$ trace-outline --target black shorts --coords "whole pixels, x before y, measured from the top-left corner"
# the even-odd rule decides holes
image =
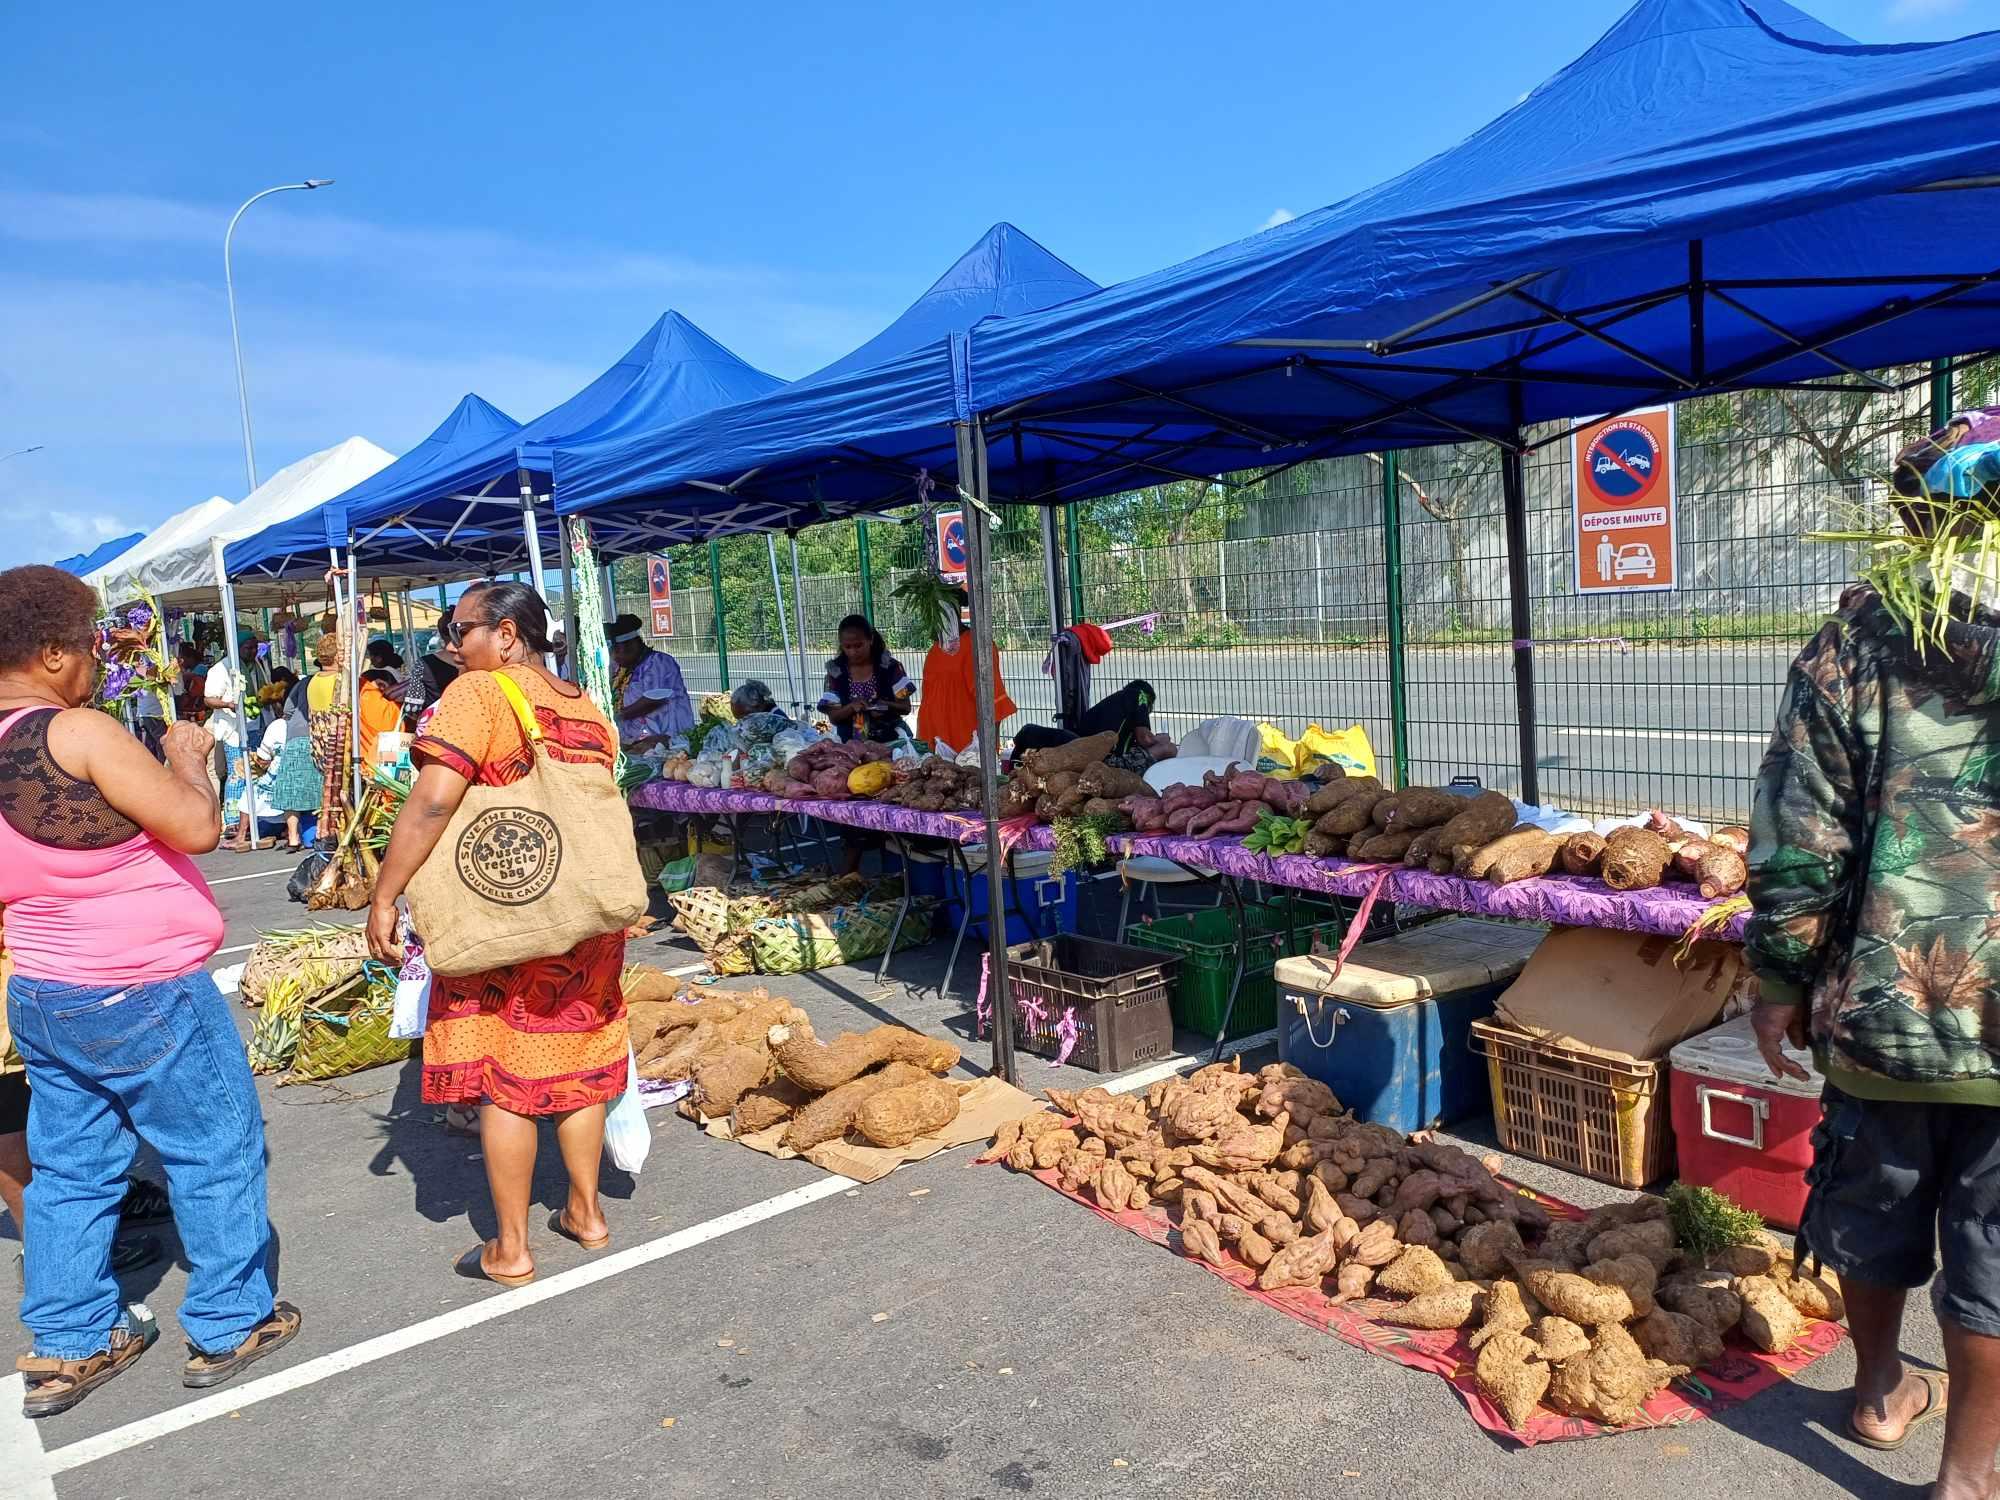
[[[25,1073],[0,1074],[0,1135],[24,1132],[27,1124],[30,1091]]]
[[[1814,1161],[1806,1176],[1810,1192],[1799,1239],[1829,1270],[1865,1283],[1914,1289],[1931,1281],[1941,1249],[1943,1276],[1937,1311],[1973,1334],[2000,1338],[2000,1107],[1945,1103],[1885,1102],[1855,1099],[1828,1083],[1823,1092],[1823,1117],[1813,1136]]]

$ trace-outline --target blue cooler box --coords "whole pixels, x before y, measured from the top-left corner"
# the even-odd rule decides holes
[[[1406,1133],[1483,1114],[1492,1107],[1486,1060],[1469,1049],[1469,1026],[1492,1013],[1498,996],[1514,979],[1545,935],[1543,929],[1457,918],[1420,927],[1396,937],[1359,945],[1336,976],[1331,957],[1307,956],[1282,959],[1277,965],[1280,1058],[1327,1085],[1357,1117]]]
[[[1075,932],[1079,886],[1074,869],[1057,878],[1048,874],[1051,857],[1047,852],[1019,851],[1013,857],[1013,889],[1005,894],[1007,942],[1010,946]],[[955,932],[968,904],[975,930],[983,926],[989,910],[989,888],[982,851],[970,850],[966,855],[972,870],[969,892],[964,874],[954,865],[945,865],[946,899],[940,932]],[[1024,924],[1021,913],[1026,913],[1031,920]]]

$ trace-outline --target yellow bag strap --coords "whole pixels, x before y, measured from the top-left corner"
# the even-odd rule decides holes
[[[503,669],[492,674],[499,687],[513,709],[531,749],[538,747],[543,737],[539,723],[525,694]]]

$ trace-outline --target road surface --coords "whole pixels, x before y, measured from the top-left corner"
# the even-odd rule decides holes
[[[1852,1354],[1845,1348],[1721,1420],[1521,1451],[1476,1429],[1446,1384],[1310,1331],[1031,1181],[949,1151],[864,1188],[703,1136],[669,1111],[654,1112],[652,1156],[640,1178],[608,1177],[613,1249],[597,1256],[538,1232],[539,1282],[513,1294],[453,1278],[451,1261],[491,1229],[477,1143],[446,1136],[406,1064],[318,1086],[260,1087],[269,1133],[272,1213],[282,1239],[282,1288],[307,1314],[296,1343],[206,1399],[179,1386],[178,1265],[127,1283],[160,1314],[163,1338],[138,1364],[66,1416],[24,1424],[13,1377],[0,1384],[0,1497],[219,1500],[449,1500],[584,1495],[600,1500],[731,1497],[1302,1496],[1487,1500],[1498,1495],[1901,1497],[1935,1475],[1941,1428],[1925,1427],[1902,1453],[1870,1454],[1839,1436]],[[893,1017],[962,1042],[974,1067],[985,1053],[965,1032],[976,975],[964,964],[951,998],[932,992],[942,948],[902,957],[887,991],[853,968],[773,982],[810,1011],[821,1034]],[[282,861],[270,855],[202,859],[229,918],[229,948],[303,917],[283,900]],[[1607,1190],[1524,1163],[1517,1176],[1580,1202],[1603,1202]],[[1936,1324],[1918,1298],[1904,1345],[1915,1359],[1939,1359]],[[633,955],[676,967],[694,955],[654,938]],[[537,1217],[561,1200],[546,1139]],[[1029,1086],[1085,1078],[1024,1059]],[[0,1340],[0,1370],[26,1345],[11,1322]],[[1115,883],[1105,881],[1092,908],[1115,907]]]

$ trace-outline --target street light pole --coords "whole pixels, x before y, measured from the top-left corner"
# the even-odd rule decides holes
[[[38,444],[16,450],[0,456],[0,461],[5,461],[12,458],[41,451],[43,445]]]
[[[231,242],[236,225],[248,208],[261,199],[279,192],[295,190],[315,190],[332,184],[333,179],[307,179],[301,182],[281,185],[261,191],[244,202],[232,217],[225,233],[224,256],[226,290],[231,324],[248,485],[247,493],[255,490],[258,484],[237,313],[234,297],[231,258]]]

